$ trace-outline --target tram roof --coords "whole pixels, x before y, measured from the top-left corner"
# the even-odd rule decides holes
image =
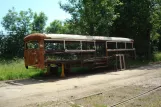
[[[51,39],[64,40],[80,40],[81,42],[81,40],[96,41],[113,41],[117,42],[115,41],[122,42],[131,42],[134,40],[129,38],[116,37],[112,37],[98,36],[92,36],[78,35],[64,34],[45,34],[46,37]]]
[[[78,41],[104,41],[119,42],[133,42],[133,39],[120,37],[113,37],[97,36],[93,36],[81,35],[65,34],[44,34],[34,33],[36,34],[31,34],[25,37],[24,40],[26,41],[34,39],[38,39],[53,40],[63,40]]]

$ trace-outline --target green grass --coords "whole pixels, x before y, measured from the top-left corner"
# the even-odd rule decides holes
[[[0,80],[9,80],[20,79],[24,79],[38,77],[44,76],[43,75],[45,71],[33,68],[26,69],[24,63],[25,62],[21,59],[20,59],[6,60],[8,61],[0,59]],[[146,65],[150,63],[151,62],[157,62],[161,61],[161,52],[158,52],[154,53],[153,57],[153,61],[143,60],[145,61],[141,60],[129,60],[125,62],[129,62],[127,64],[127,68],[136,67]],[[77,67],[73,68],[72,67],[72,72],[86,72],[90,71],[86,68]],[[61,68],[59,68],[58,73],[59,76],[61,73]]]
[[[26,69],[24,64],[24,60],[20,59],[15,59],[11,60],[0,60],[0,80],[8,80],[23,79],[33,78],[38,77],[42,77],[45,72],[45,69],[44,71],[39,69],[29,67],[29,69]],[[72,71],[75,72],[81,72],[86,70],[86,68],[81,68],[77,67],[79,68],[72,68]],[[59,68],[57,73],[59,74],[56,74],[60,76],[61,72],[61,68]]]
[[[11,61],[12,60],[7,61],[3,60],[0,60],[0,80],[8,80],[23,79],[33,78],[38,77],[42,77],[45,71],[34,68],[31,68],[31,67],[28,69],[25,68],[24,61],[21,59],[14,59]],[[132,61],[128,61],[128,66],[133,66],[135,67],[144,65],[148,64],[148,61],[130,60]],[[89,70],[88,68],[74,67],[70,70],[73,72],[88,72]],[[61,73],[61,68],[59,68],[57,74],[59,77]]]
[[[133,60],[129,60],[125,61],[128,62],[127,65],[127,67],[130,67],[128,68],[133,67],[143,66],[151,63],[160,62],[161,60],[161,52],[155,52],[153,55],[153,59],[151,60],[137,60],[139,59]]]
[[[14,60],[10,61],[0,60],[0,80],[10,80],[19,79],[23,79],[37,77],[41,76],[44,72],[44,71],[38,69],[32,68],[27,69],[25,68],[23,60]]]
[[[156,62],[161,61],[161,52],[156,52],[155,54],[154,52],[153,58],[154,62]]]

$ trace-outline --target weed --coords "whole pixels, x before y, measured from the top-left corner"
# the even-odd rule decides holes
[[[24,63],[22,59],[21,60],[19,59],[20,60],[4,61],[6,60],[0,61],[0,80],[6,80],[21,79],[30,78],[37,77],[41,76],[44,72],[44,71],[38,69],[32,68],[26,69],[24,65]]]

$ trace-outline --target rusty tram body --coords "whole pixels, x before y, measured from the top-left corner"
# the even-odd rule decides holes
[[[26,69],[29,66],[33,66],[42,69],[46,68],[46,67],[50,69],[51,65],[55,65],[55,67],[62,67],[62,71],[63,73],[69,71],[70,71],[71,67],[76,66],[82,67],[86,66],[91,68],[108,66],[112,60],[118,60],[121,62],[117,65],[119,65],[121,69],[125,68],[125,61],[124,56],[135,57],[135,49],[133,46],[134,41],[132,39],[126,38],[114,37],[94,36],[73,35],[67,34],[43,34],[35,33],[37,34],[32,34],[25,37],[24,40],[25,44],[24,57]]]

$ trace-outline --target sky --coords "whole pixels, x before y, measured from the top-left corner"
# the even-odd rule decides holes
[[[66,0],[0,0],[0,22],[1,22],[3,18],[7,13],[10,8],[11,10],[13,6],[14,7],[16,11],[17,12],[18,12],[22,10],[24,11],[29,9],[27,8],[29,8],[34,12],[38,12],[36,13],[43,12],[44,12],[48,18],[47,25],[51,24],[49,23],[56,19],[64,21],[66,18],[70,18],[70,15],[62,10],[59,5],[58,2],[61,1],[62,3],[66,3]],[[5,29],[2,27],[0,23],[0,31]]]

